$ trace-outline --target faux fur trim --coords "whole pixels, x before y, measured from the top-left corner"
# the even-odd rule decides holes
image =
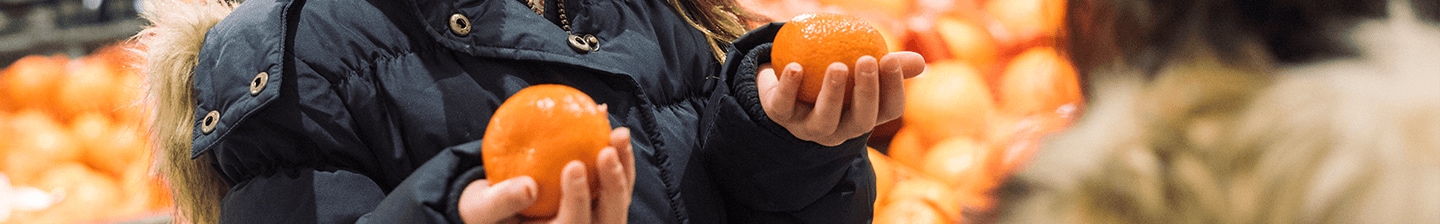
[[[1356,57],[1258,69],[1244,69],[1250,60],[1220,60],[1214,55],[1180,53],[1182,59],[1164,65],[1153,81],[1141,79],[1140,71],[1128,67],[1090,72],[1105,74],[1090,82],[1096,92],[1091,107],[1073,129],[1050,140],[1027,168],[1016,175],[1002,189],[1002,221],[1024,223],[1440,223],[1440,157],[1440,79],[1440,64],[1432,62],[1440,53],[1440,26],[1415,19],[1407,6],[1392,1],[1388,18],[1367,20],[1348,33],[1347,40],[1361,50]]]
[[[143,67],[150,87],[146,97],[156,106],[152,124],[153,139],[157,146],[159,170],[168,182],[177,206],[176,222],[214,223],[218,221],[220,199],[228,188],[210,168],[208,158],[189,160],[193,123],[194,103],[192,89],[193,71],[198,62],[198,55],[208,30],[233,11],[236,3],[220,1],[145,0],[140,16],[151,24],[134,37],[140,45],[138,49],[147,60]]]

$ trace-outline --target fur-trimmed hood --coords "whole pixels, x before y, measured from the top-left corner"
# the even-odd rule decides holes
[[[1210,39],[1184,37],[1209,35],[1195,30],[1178,31],[1177,49],[1153,50],[1160,62],[1153,71],[1125,65],[1098,65],[1087,70],[1092,97],[1089,109],[1073,129],[1050,140],[1027,168],[1002,187],[1002,220],[1021,223],[1437,223],[1440,218],[1440,143],[1440,67],[1433,59],[1440,57],[1440,21],[1415,16],[1408,2],[1394,1],[1380,6],[1388,16],[1362,19],[1340,32],[1326,33],[1345,46],[1355,46],[1352,56],[1282,63],[1265,60],[1274,55],[1254,33],[1236,34],[1238,54],[1220,55]],[[1221,23],[1226,13],[1187,16],[1214,20],[1186,20],[1193,24]]]
[[[190,160],[191,136],[194,104],[192,85],[193,70],[198,62],[198,56],[206,34],[212,27],[234,10],[234,2],[207,0],[188,1],[178,0],[145,0],[141,17],[151,23],[136,36],[147,63],[143,68],[151,87],[146,97],[156,104],[154,119],[151,123],[154,141],[157,145],[159,170],[168,182],[178,208],[176,217],[179,222],[215,223],[219,213],[218,202],[225,192],[225,185],[212,172],[199,172],[209,168],[207,159]]]

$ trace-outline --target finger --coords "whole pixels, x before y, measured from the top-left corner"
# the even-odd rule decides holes
[[[612,180],[619,181],[618,185],[612,182],[608,188],[619,188],[619,193],[610,193],[608,198],[602,195],[598,220],[605,223],[622,223],[627,222],[628,216],[628,207],[631,202],[631,197],[633,193],[635,178],[634,155],[632,150],[631,137],[631,130],[623,126],[612,131],[610,138],[614,154],[617,158],[615,159],[620,167],[620,175],[624,178],[605,177],[601,180]],[[599,161],[605,161],[609,159],[603,159]],[[607,168],[612,170],[615,168]]]
[[[844,118],[841,122],[840,133],[842,138],[847,139],[855,137],[870,131],[875,126],[877,117],[879,96],[878,69],[878,62],[874,57],[866,55],[856,61],[853,82],[855,83],[853,88],[851,101],[847,112],[843,114]]]
[[[906,56],[900,52],[896,52],[886,56],[885,58],[881,59],[879,73],[879,100],[877,116],[877,124],[891,121],[900,118],[903,114],[905,102],[904,79],[911,77],[918,74],[924,70],[923,64],[913,71],[906,71],[899,61],[912,59],[902,59],[910,56]],[[886,66],[887,62],[891,66]],[[915,72],[911,75],[909,72]]]
[[[803,78],[802,71],[803,68],[797,63],[789,63],[783,69],[773,90],[767,95],[762,95],[762,105],[767,115],[774,121],[781,124],[793,123],[796,118],[795,106],[800,84]]]
[[[774,68],[770,65],[766,64],[767,65],[762,65],[758,68],[756,76],[756,83],[758,94],[762,99],[774,92],[778,86],[779,80]]]
[[[630,128],[620,127],[612,131],[610,138],[611,146],[615,148],[624,171],[625,176],[632,186],[635,178],[634,155],[632,149]]]
[[[920,74],[925,70],[925,60],[923,56],[915,52],[903,51],[898,52],[893,52],[886,55],[880,60],[880,64],[882,73],[889,71],[899,72],[905,78],[911,78]]]
[[[844,105],[847,84],[849,75],[849,71],[845,64],[836,62],[830,65],[827,69],[825,77],[825,82],[823,83],[815,104],[815,108],[805,121],[807,131],[816,136],[827,136],[835,132],[836,128],[839,123]]]
[[[480,180],[472,182],[463,190],[457,207],[463,220],[467,223],[495,223],[515,217],[519,212],[533,204],[536,198],[536,184],[533,179],[527,176],[521,176],[502,181],[491,187],[487,180]]]
[[[596,171],[599,179],[600,188],[595,209],[595,216],[594,220],[598,223],[624,223],[626,219],[632,187],[618,155],[618,150],[612,147],[607,147],[597,155],[598,170]]]
[[[563,179],[561,184],[562,192],[559,210],[552,223],[587,223],[592,219],[590,189],[588,185],[585,168],[582,162],[578,161],[572,161],[567,163],[562,172]]]

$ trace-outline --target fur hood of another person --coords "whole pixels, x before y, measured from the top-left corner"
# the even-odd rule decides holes
[[[1001,196],[1000,221],[1021,223],[1440,223],[1440,101],[1440,0],[1390,1],[1338,0],[1306,1],[1251,1],[1229,0],[1170,1],[1129,0],[1070,0],[1066,43],[1086,85],[1088,109],[1071,130],[1051,137],[1027,168],[1015,174],[997,193]]]

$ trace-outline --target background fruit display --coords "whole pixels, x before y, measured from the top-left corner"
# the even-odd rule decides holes
[[[151,170],[151,145],[145,125],[147,113],[143,101],[143,78],[133,66],[139,59],[121,45],[101,49],[88,56],[72,59],[62,55],[50,56],[29,56],[18,60],[0,72],[0,177],[0,193],[9,197],[0,197],[0,223],[63,223],[119,221],[163,214],[171,203],[167,189]]]
[[[996,205],[994,190],[1012,173],[1024,166],[1046,136],[1068,128],[1084,107],[1078,75],[1057,42],[1063,23],[1066,0],[740,0],[741,5],[753,13],[779,21],[802,14],[821,12],[853,15],[864,19],[881,31],[890,51],[914,51],[924,55],[928,63],[926,73],[906,81],[906,109],[901,120],[879,126],[871,136],[870,158],[877,176],[877,198],[875,204],[875,223],[952,223],[993,221],[993,209]]]

